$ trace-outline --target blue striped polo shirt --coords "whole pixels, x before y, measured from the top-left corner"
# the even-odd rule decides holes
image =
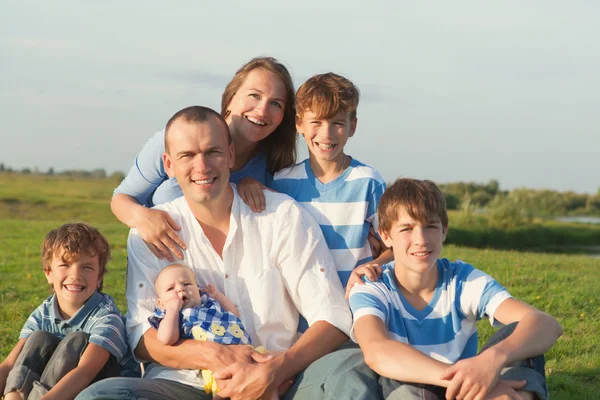
[[[42,330],[53,334],[62,339],[72,332],[81,331],[89,334],[89,341],[103,348],[116,357],[119,363],[128,353],[128,347],[125,330],[124,317],[119,310],[111,296],[96,291],[80,309],[69,320],[63,320],[60,315],[55,294],[49,297],[30,315],[20,333],[19,339],[26,338],[35,331]]]
[[[383,320],[393,339],[410,345],[432,358],[447,363],[452,363],[477,355],[478,339],[476,322],[483,317],[489,318],[490,322],[495,326],[494,313],[503,300],[512,297],[507,290],[490,276],[468,264],[458,260],[452,263],[447,259],[437,259],[438,282],[431,300],[423,310],[416,310],[402,295],[396,283],[394,271],[394,262],[385,265],[380,279],[374,283],[369,281],[364,285],[354,285],[350,295],[350,304],[355,323],[364,315],[373,315]],[[352,336],[355,341],[353,327]]]

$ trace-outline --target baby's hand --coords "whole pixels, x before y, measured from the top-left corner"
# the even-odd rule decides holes
[[[172,312],[177,313],[182,309],[183,305],[183,300],[178,296],[172,296],[171,298],[166,301],[165,308],[166,312]]]
[[[209,297],[216,297],[216,296],[219,292],[217,288],[212,284],[207,284],[203,289],[203,291],[207,293]]]
[[[238,193],[244,202],[251,208],[253,212],[259,213],[263,211],[266,207],[266,203],[264,194],[262,189],[267,189],[266,187],[256,180],[252,178],[246,177],[238,182],[237,187]]]
[[[368,263],[357,267],[352,271],[346,286],[346,291],[345,298],[348,299],[350,292],[352,288],[355,284],[363,285],[364,283],[362,277],[366,275],[368,279],[375,282],[382,273],[382,267],[378,264],[374,264]]]

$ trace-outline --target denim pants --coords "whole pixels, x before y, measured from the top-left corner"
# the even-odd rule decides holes
[[[4,394],[16,391],[20,393],[23,399],[38,400],[45,394],[61,379],[78,365],[81,356],[87,347],[89,336],[86,332],[73,332],[62,340],[53,334],[45,331],[35,331],[27,339],[24,346],[7,378]],[[96,377],[94,381],[110,376],[119,376],[119,367],[114,356],[111,355],[107,363]]]
[[[379,398],[378,377],[365,363],[361,350],[354,344],[348,344],[314,362],[295,378],[294,383],[282,400],[303,399],[309,400],[328,399],[347,399],[368,400]],[[89,387],[78,396],[75,400],[101,400],[116,399],[120,400],[139,399],[155,400],[166,399],[172,400],[201,399],[212,399],[204,391],[173,381],[158,379],[114,378],[99,382]]]
[[[510,380],[526,380],[526,386],[520,390],[534,393],[539,399],[544,400],[548,399],[548,391],[545,376],[545,360],[543,355],[516,362],[504,369],[501,374],[501,379]],[[415,399],[432,400],[445,399],[445,388],[432,385],[419,384],[399,382],[392,379],[381,377],[380,382],[384,398],[389,400],[404,399]],[[517,324],[516,322],[505,326],[498,330],[494,334],[481,350],[482,352],[505,339],[512,334]]]

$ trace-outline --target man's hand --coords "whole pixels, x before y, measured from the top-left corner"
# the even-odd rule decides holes
[[[500,372],[502,368],[502,361],[497,357],[495,357],[495,353],[489,349],[474,357],[462,360],[451,366],[439,377],[444,380],[450,380],[446,393],[446,399],[450,399],[483,400],[490,390],[495,387],[500,378]]]
[[[218,371],[214,371],[213,375],[221,389],[218,394],[222,397],[242,400],[247,400],[266,398],[277,392],[279,384],[275,380],[275,372],[268,363],[251,364],[241,363],[234,363]]]
[[[238,182],[237,187],[238,193],[243,201],[251,208],[253,212],[258,213],[262,212],[266,207],[266,203],[264,194],[262,189],[267,189],[266,187],[256,180],[250,177],[246,177]]]
[[[362,277],[366,275],[368,279],[375,282],[382,273],[382,269],[379,264],[375,264],[367,263],[357,267],[352,271],[346,286],[345,298],[348,299],[350,292],[352,288],[355,284],[363,285],[364,283]]]
[[[484,399],[487,400],[526,400],[533,399],[533,396],[529,392],[525,393],[518,393],[517,391],[525,386],[526,381],[500,380],[496,385]]]
[[[271,355],[262,354],[254,350],[251,346],[245,345],[220,345],[217,352],[214,355],[214,366],[210,369],[216,371],[236,363],[241,364],[265,363],[273,358]]]
[[[167,212],[161,210],[149,209],[144,209],[143,214],[136,223],[136,227],[140,236],[155,256],[160,259],[167,258],[170,262],[174,261],[173,255],[180,259],[184,259],[181,249],[186,249],[186,245],[176,232],[181,229],[179,226]]]

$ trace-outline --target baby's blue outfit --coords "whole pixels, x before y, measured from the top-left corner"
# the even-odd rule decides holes
[[[206,341],[214,342],[225,345],[236,344],[251,344],[251,339],[240,319],[231,312],[223,311],[219,302],[202,292],[201,297],[201,303],[198,307],[182,309],[179,314],[180,337],[192,338],[192,328],[199,326],[206,332]],[[153,315],[148,318],[151,325],[157,329],[160,323],[165,316],[165,311],[158,308],[156,308]]]

